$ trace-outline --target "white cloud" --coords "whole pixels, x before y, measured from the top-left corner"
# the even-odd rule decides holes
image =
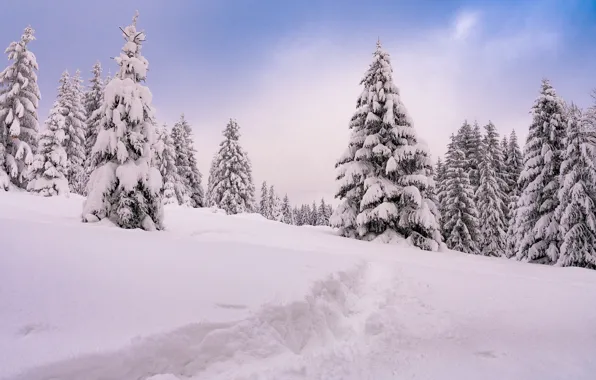
[[[257,189],[263,179],[275,185],[282,194],[287,192],[293,202],[308,202],[323,196],[330,200],[335,192],[335,161],[347,145],[349,123],[360,90],[359,82],[370,62],[377,36],[365,42],[345,33],[289,40],[273,48],[267,64],[251,75],[254,84],[250,98],[230,99],[223,109],[213,110],[210,120],[186,112],[196,126],[197,142],[203,172],[207,173],[211,158],[221,138],[221,131],[230,116],[236,118],[241,126],[242,142],[252,160]],[[465,39],[478,22],[478,13],[462,12],[453,23],[437,30],[430,30],[419,39],[406,41],[388,36],[381,38],[384,46],[392,55],[395,79],[420,137],[426,140],[434,156],[443,154],[450,134],[458,128],[464,119],[477,120],[483,125],[490,119],[507,135],[514,127],[523,140],[530,117],[528,111],[539,87],[540,72],[531,77],[518,73],[529,64],[523,59],[550,49],[557,39],[546,36],[542,44],[531,44],[538,36],[545,36],[539,29],[512,31],[501,37]],[[506,46],[518,53],[502,55],[502,51]],[[458,36],[458,40],[444,36]]]

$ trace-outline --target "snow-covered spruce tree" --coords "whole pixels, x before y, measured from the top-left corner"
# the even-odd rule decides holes
[[[445,201],[443,218],[444,234],[447,246],[451,249],[467,253],[474,254],[478,252],[477,243],[479,235],[478,228],[478,214],[474,200],[473,190],[466,169],[466,161],[464,152],[461,149],[457,137],[452,135],[450,144],[448,146],[445,165],[447,169],[446,176],[444,193]]]
[[[518,182],[523,164],[523,158],[517,139],[515,132],[513,130],[508,141],[507,156],[505,163],[505,171],[507,183],[509,201],[508,208],[508,224],[505,253],[508,258],[515,256],[517,252],[517,237],[515,233],[515,214],[520,193],[520,189]]]
[[[123,229],[141,228],[145,230],[163,230],[163,211],[161,195],[162,178],[158,169],[151,166],[153,152],[151,148],[155,137],[153,122],[152,94],[148,88],[139,83],[145,80],[149,63],[141,54],[141,44],[145,39],[145,32],[138,32],[136,26],[138,11],[134,17],[132,23],[122,31],[125,42],[120,55],[114,59],[120,67],[118,74],[106,85],[101,113],[100,129],[92,151],[94,164],[96,168],[91,175],[88,188],[89,192],[83,207],[82,218],[84,222],[94,222],[107,217]]]
[[[92,149],[95,144],[99,130],[99,124],[101,120],[101,115],[100,110],[103,100],[103,96],[104,84],[101,77],[102,73],[102,69],[99,61],[94,64],[92,71],[92,77],[89,81],[90,85],[84,97],[84,103],[85,113],[87,117],[86,121],[85,154],[86,159],[85,164],[85,187],[88,182],[88,178],[95,168],[91,165],[92,159]]]
[[[216,206],[224,210],[229,214],[235,214],[252,211],[252,207],[254,195],[254,186],[252,182],[252,171],[251,164],[246,152],[242,148],[239,143],[239,126],[235,120],[230,119],[223,132],[224,138],[216,155],[213,176],[212,175],[213,183],[211,186],[211,198]]]
[[[319,206],[317,214],[318,219],[317,220],[317,225],[324,226],[328,226],[329,224],[329,217],[330,219],[329,209],[323,198],[322,198],[320,203]]]
[[[509,145],[508,141],[507,136],[503,136],[502,140],[501,141],[501,149],[503,162],[502,163],[502,169],[503,169],[505,173],[507,169],[506,170],[505,164],[508,160]],[[509,185],[507,188],[507,194],[509,191]]]
[[[281,201],[277,195],[275,189],[272,184],[269,189],[268,198],[268,206],[270,211],[270,215],[269,219],[277,221],[282,221],[283,215],[281,208]]]
[[[364,88],[357,102],[357,110],[351,121],[352,135],[348,151],[340,160],[340,190],[337,196],[344,201],[336,210],[331,221],[332,225],[339,227],[342,234],[351,236],[354,226],[353,219],[356,214],[357,236],[362,239],[389,242],[401,235],[418,247],[429,250],[437,250],[441,241],[438,223],[438,210],[430,198],[435,186],[431,176],[431,163],[426,147],[419,142],[407,112],[401,101],[399,91],[393,82],[390,57],[378,42],[373,61],[361,82]]]
[[[560,241],[559,222],[555,217],[555,210],[559,204],[557,194],[560,187],[560,167],[564,149],[565,127],[564,109],[563,104],[548,80],[543,79],[540,95],[533,105],[533,121],[530,127],[526,144],[524,149],[523,166],[519,181],[521,192],[515,214],[515,224],[514,239],[519,242],[516,256],[518,260],[539,263],[551,264],[558,262]]]
[[[202,186],[202,176],[197,166],[195,154],[196,151],[193,146],[192,131],[190,124],[186,120],[183,113],[179,120],[172,129],[172,140],[173,138],[176,154],[176,164],[180,178],[185,187],[185,191],[178,200],[181,205],[186,205],[195,208],[204,207],[204,194]]]
[[[271,207],[269,199],[268,187],[266,181],[263,181],[261,188],[260,194],[259,213],[264,217],[268,219],[271,219]]]
[[[293,209],[293,216],[294,224],[298,226],[304,225],[303,224],[303,219],[301,209],[296,206]]]
[[[288,195],[286,194],[283,199],[281,208],[282,216],[282,222],[290,225],[295,224],[293,214]]]
[[[180,189],[181,185],[176,165],[176,155],[173,141],[166,125],[164,124],[160,129],[159,126],[156,130],[157,143],[155,144],[154,153],[155,164],[163,178],[163,205],[174,204],[178,204],[177,192],[183,191]]]
[[[482,159],[482,136],[479,125],[475,121],[473,128],[466,119],[459,129],[456,136],[460,148],[464,154],[465,160],[465,169],[469,176],[472,187],[475,193],[479,185],[479,170],[480,162]]]
[[[495,126],[490,122],[485,127],[486,132],[483,143],[484,150],[482,159],[480,163],[480,183],[476,195],[476,204],[481,222],[479,226],[479,253],[485,256],[492,256],[497,257],[505,255],[506,235],[507,226],[505,213],[506,207],[503,203],[506,197],[504,191],[506,184],[500,172],[502,164],[503,157]]]
[[[69,112],[65,115],[67,139],[65,148],[68,160],[68,180],[71,192],[78,194],[84,194],[87,181],[85,170],[86,152],[86,136],[87,132],[85,108],[83,104],[84,96],[80,71],[77,70],[74,76],[70,78],[70,81],[65,101],[65,112]]]
[[[588,129],[592,120],[582,117],[581,111],[574,105],[570,105],[566,133],[566,149],[561,167],[561,178],[562,186],[558,193],[559,204],[556,213],[556,219],[560,220],[560,231],[562,242],[558,259],[556,264],[560,266],[575,266],[596,269],[596,141],[594,133],[590,134]]]
[[[30,168],[31,172],[30,175],[31,179],[27,187],[28,191],[34,192],[44,196],[48,196],[65,195],[69,193],[69,185],[66,177],[67,173],[67,156],[64,147],[66,135],[65,133],[66,123],[64,116],[62,114],[62,106],[59,98],[51,110],[48,118],[46,122],[46,129],[41,135],[39,140],[38,151]]]
[[[41,96],[37,82],[37,74],[38,66],[35,55],[28,48],[28,44],[35,39],[32,27],[26,27],[20,41],[10,43],[5,52],[12,63],[0,73],[0,190],[8,190],[10,183],[18,187],[26,188],[28,170],[36,152],[39,126],[38,119],[38,104]]]

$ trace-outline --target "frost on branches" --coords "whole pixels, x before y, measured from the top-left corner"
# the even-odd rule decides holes
[[[502,203],[505,198],[504,191],[506,184],[500,173],[503,157],[495,126],[490,122],[485,127],[486,133],[483,144],[483,156],[479,166],[479,185],[476,195],[476,202],[480,220],[479,233],[479,246],[480,254],[487,256],[494,256],[496,257],[504,255],[506,239],[506,219],[505,214],[506,206]]]
[[[558,193],[559,205],[556,211],[557,217],[560,222],[560,231],[562,239],[557,265],[586,267],[596,269],[596,136],[595,131],[590,128],[594,118],[583,118],[579,109],[572,104],[568,116],[566,149],[561,167],[562,186]]]
[[[33,160],[36,149],[39,127],[37,110],[40,94],[37,82],[37,74],[38,66],[35,55],[27,49],[29,43],[35,39],[32,27],[27,27],[19,41],[11,43],[6,50],[9,60],[14,61],[5,70],[0,73],[0,189],[8,191],[10,183],[18,187],[25,188],[26,186],[28,169]]]
[[[141,228],[145,230],[163,230],[163,215],[161,195],[162,178],[158,169],[151,166],[153,152],[151,148],[154,141],[153,110],[151,105],[152,95],[148,88],[139,83],[146,78],[148,62],[141,54],[141,44],[144,40],[145,34],[136,30],[137,13],[133,19],[132,24],[124,29],[123,36],[126,41],[120,55],[115,59],[120,67],[119,71],[106,87],[101,112],[100,128],[92,153],[96,168],[91,175],[89,183],[89,193],[83,207],[82,218],[84,222],[93,222],[106,218],[123,228]]]
[[[465,169],[466,165],[465,155],[460,146],[456,137],[452,135],[446,156],[446,172],[445,185],[443,191],[444,207],[442,218],[444,229],[443,233],[446,239],[446,244],[451,249],[474,254],[478,252],[477,248],[478,234],[478,214],[474,200],[473,188],[470,183],[468,173]]]
[[[339,190],[336,196],[343,200],[331,219],[331,225],[339,228],[341,235],[384,242],[392,242],[402,237],[406,238],[414,245],[426,250],[437,250],[441,241],[438,222],[438,210],[431,198],[434,190],[431,162],[427,148],[419,142],[411,120],[400,98],[399,90],[393,82],[389,55],[378,42],[372,63],[361,82],[364,88],[357,102],[357,109],[350,124],[352,133],[348,149],[338,162],[339,172]]]
[[[85,149],[85,187],[88,182],[88,178],[94,169],[95,169],[92,164],[92,149],[95,144],[99,130],[99,124],[101,120],[101,113],[100,109],[103,101],[103,89],[104,85],[101,77],[102,73],[102,70],[100,62],[96,62],[91,71],[93,75],[89,81],[90,85],[88,90],[84,96],[84,103],[85,113],[87,117],[86,122]]]
[[[66,81],[65,85],[65,92],[63,98],[63,112],[66,122],[66,150],[68,162],[68,180],[71,192],[79,194],[84,194],[87,180],[84,167],[86,159],[85,145],[86,125],[86,121],[85,110],[82,102],[83,98],[82,81],[78,69],[72,78],[68,78],[68,71],[63,74],[62,80]]]
[[[220,143],[220,147],[214,159],[212,178],[212,184],[209,185],[210,189],[210,203],[225,211],[229,214],[236,214],[251,211],[254,197],[254,186],[252,180],[252,171],[251,164],[246,152],[242,148],[239,143],[239,127],[236,121],[231,119],[227,125],[223,133],[225,139]]]
[[[519,181],[521,192],[515,214],[514,240],[518,242],[516,255],[518,260],[540,263],[552,264],[558,262],[560,241],[559,228],[559,223],[555,216],[555,210],[559,203],[557,193],[560,187],[560,168],[564,148],[565,126],[564,105],[547,79],[542,81],[541,92],[533,107],[533,121],[530,127],[526,144],[524,149],[523,166]]]
[[[172,130],[172,141],[173,139],[176,155],[176,164],[183,188],[181,192],[177,192],[178,202],[180,205],[184,205],[195,208],[203,207],[205,205],[203,188],[202,187],[202,175],[198,169],[193,144],[191,127],[182,114],[180,119],[174,126]]]
[[[65,118],[62,113],[62,107],[60,102],[56,102],[50,112],[50,114],[46,122],[46,129],[41,135],[38,147],[38,151],[31,167],[31,180],[27,187],[28,191],[34,192],[44,196],[48,196],[65,195],[69,193],[69,185],[66,177],[68,168],[67,155],[64,147],[66,136],[65,132],[66,128],[66,123]]]

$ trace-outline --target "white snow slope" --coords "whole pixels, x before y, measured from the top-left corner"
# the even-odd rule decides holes
[[[172,207],[166,209],[166,233],[122,230],[105,223],[93,225],[79,223],[82,198],[44,198],[22,193],[0,193],[0,379],[43,380],[312,379],[575,379],[594,379],[596,368],[596,271],[525,264],[513,261],[470,256],[455,252],[429,253],[412,248],[360,242],[334,236],[329,229],[286,226],[254,215],[227,216],[200,210]]]

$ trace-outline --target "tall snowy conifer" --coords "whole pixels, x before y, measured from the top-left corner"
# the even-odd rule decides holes
[[[165,124],[161,127],[156,127],[156,135],[157,141],[154,150],[154,162],[163,178],[163,204],[177,204],[177,192],[184,191],[179,188],[182,187],[176,165],[176,156],[173,141],[166,125]]]
[[[198,168],[195,154],[196,152],[193,146],[192,133],[192,129],[190,125],[186,120],[183,113],[179,120],[172,129],[172,136],[176,153],[176,164],[180,178],[185,187],[185,192],[180,195],[178,200],[181,205],[186,205],[195,208],[204,207],[204,194],[202,186],[202,176]]]
[[[84,194],[87,181],[85,170],[86,152],[86,137],[87,131],[85,109],[83,103],[83,97],[82,80],[78,69],[74,76],[69,79],[66,77],[62,77],[66,80],[70,80],[65,101],[65,113],[67,138],[65,147],[68,161],[68,180],[71,192],[78,194]],[[68,72],[64,73],[68,76]]]
[[[32,192],[45,196],[65,195],[69,193],[69,185],[66,177],[67,173],[68,165],[66,152],[64,148],[66,135],[65,131],[66,127],[66,122],[62,112],[61,98],[59,93],[58,98],[50,112],[49,116],[46,122],[46,129],[41,135],[39,142],[38,151],[31,167],[31,180],[28,184],[27,189]]]
[[[518,242],[516,255],[518,260],[540,263],[552,264],[558,262],[560,241],[559,222],[555,217],[555,210],[559,204],[557,193],[560,187],[560,167],[564,150],[565,126],[564,107],[562,102],[548,80],[543,79],[540,95],[533,105],[533,121],[530,127],[526,144],[524,149],[523,166],[519,181],[521,192],[515,214],[514,240]]]
[[[252,170],[250,161],[247,154],[242,148],[239,143],[239,126],[235,120],[230,119],[223,132],[224,140],[220,143],[220,147],[214,159],[214,170],[212,178],[213,182],[210,186],[211,190],[211,198],[214,205],[224,210],[229,214],[236,214],[246,212],[251,212],[254,198],[254,186],[252,180]]]
[[[270,218],[271,220],[280,221],[284,218],[281,209],[281,201],[277,195],[275,189],[272,184],[269,189],[268,202],[270,209],[270,214],[271,212]]]
[[[259,213],[264,217],[268,219],[271,219],[271,207],[269,199],[268,187],[266,182],[265,180],[262,184],[260,194]]]
[[[101,77],[102,73],[102,69],[99,61],[94,64],[92,71],[93,76],[89,81],[90,85],[84,97],[84,101],[85,113],[87,117],[86,122],[85,151],[85,187],[88,182],[88,178],[95,168],[91,165],[92,159],[92,149],[95,144],[99,130],[99,124],[101,120],[101,116],[100,110],[103,100],[103,94],[104,84]]]
[[[153,109],[151,105],[152,95],[149,89],[140,83],[146,79],[148,62],[141,54],[141,44],[145,39],[145,33],[137,31],[136,24],[138,11],[134,17],[131,25],[127,26],[122,33],[125,43],[119,56],[114,59],[120,67],[119,73],[106,85],[101,112],[100,129],[92,151],[95,168],[90,178],[88,187],[89,193],[83,207],[82,218],[84,222],[93,222],[106,218],[123,228],[141,228],[145,230],[163,230],[163,212],[161,194],[163,183],[159,170],[151,165],[153,153],[151,149],[155,138]]]
[[[27,183],[27,174],[36,152],[39,127],[38,118],[38,104],[41,96],[37,82],[37,74],[38,66],[35,55],[28,48],[28,44],[35,39],[32,27],[26,27],[20,41],[10,43],[5,52],[13,63],[0,73],[0,190],[8,190],[10,183],[18,187],[25,188]]]
[[[560,231],[562,242],[558,259],[556,264],[562,266],[576,266],[596,269],[596,135],[594,130],[589,129],[594,119],[582,117],[581,112],[575,105],[571,105],[568,115],[568,120],[566,132],[566,149],[561,167],[561,178],[562,186],[558,193],[559,204],[556,213],[556,219],[560,220]]]
[[[286,194],[283,199],[281,208],[282,216],[282,222],[290,225],[294,224],[294,219],[292,210],[289,199],[287,194]]]
[[[505,255],[506,233],[507,228],[505,215],[506,207],[504,203],[505,196],[504,191],[506,184],[500,172],[502,166],[503,156],[501,151],[501,147],[495,127],[490,121],[485,127],[486,133],[483,143],[483,156],[479,166],[480,178],[479,186],[476,195],[476,202],[480,220],[479,231],[479,253],[486,256],[494,256],[496,257]]]
[[[317,216],[318,217],[317,221],[317,225],[324,226],[328,226],[329,224],[329,217],[330,219],[329,209],[326,203],[325,202],[324,198],[322,198],[318,209]]]
[[[474,200],[473,189],[469,180],[468,173],[465,168],[467,163],[457,137],[452,135],[446,157],[446,175],[444,193],[444,212],[442,216],[444,230],[443,233],[446,239],[447,246],[451,249],[474,254],[478,252],[477,243],[479,235],[478,228],[478,214]]]
[[[434,190],[434,182],[431,176],[432,170],[430,158],[426,147],[418,141],[412,122],[400,98],[399,90],[393,82],[390,57],[378,41],[373,61],[361,82],[364,88],[357,102],[357,108],[350,125],[352,134],[348,149],[338,162],[340,187],[337,196],[343,201],[334,214],[330,224],[340,228],[340,233],[345,236],[356,236],[365,240],[394,241],[401,235],[420,248],[428,250],[437,250],[441,241],[438,222],[438,210],[431,198]]]
[[[509,201],[508,208],[508,224],[505,255],[510,258],[517,254],[517,237],[515,233],[515,214],[520,193],[520,187],[518,183],[523,164],[523,156],[519,147],[515,131],[512,131],[508,143],[507,154],[507,158],[505,162],[505,171],[507,183]]]

